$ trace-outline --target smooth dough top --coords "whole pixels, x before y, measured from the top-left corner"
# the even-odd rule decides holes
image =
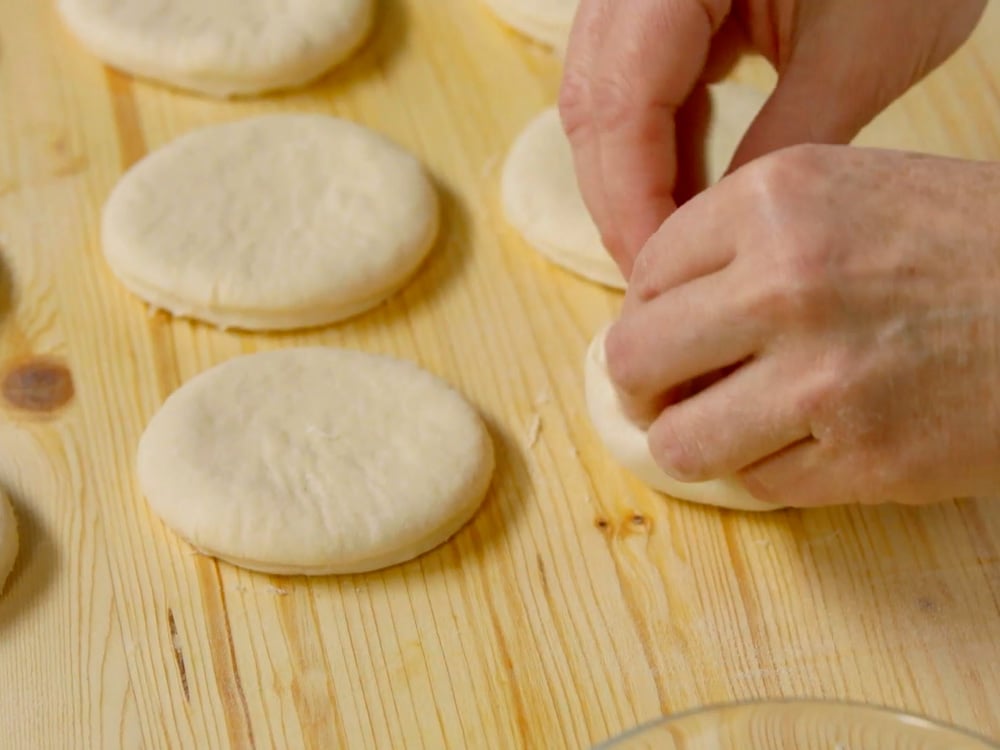
[[[543,44],[553,48],[561,54],[565,52],[573,22],[580,0],[484,0],[498,18],[513,29]]]
[[[187,134],[143,158],[117,184],[103,209],[102,238],[106,259],[124,284],[154,305],[183,316],[196,317],[221,326],[255,329],[297,328],[333,322],[375,305],[401,286],[423,260],[433,243],[439,222],[436,192],[420,163],[407,152],[371,130],[345,120],[322,115],[278,114],[207,127]]]
[[[508,152],[501,175],[501,198],[506,219],[532,247],[555,263],[581,276],[613,288],[624,289],[626,284],[622,274],[604,247],[599,233],[585,205],[577,183],[571,150],[556,108],[549,108],[536,117],[525,127]]]
[[[9,500],[4,492],[0,489],[0,593],[2,593],[7,578],[12,571],[17,554],[19,543],[19,539],[16,518]]]
[[[174,531],[205,552],[244,567],[267,572],[316,574],[361,572],[406,561],[445,541],[473,515],[485,494],[493,469],[493,447],[480,417],[464,398],[438,378],[409,362],[347,349],[307,347],[237,357],[196,376],[170,396],[143,433],[138,450],[138,478],[152,508]]]
[[[679,499],[736,510],[751,511],[766,511],[779,509],[775,505],[763,502],[753,497],[740,482],[732,478],[693,483],[681,482],[672,478],[661,469],[650,453],[646,433],[629,419],[624,413],[613,384],[607,372],[604,343],[607,329],[603,329],[593,340],[588,350],[585,363],[585,385],[588,410],[596,431],[611,454],[623,467],[652,488]]]
[[[373,0],[168,0],[59,0],[59,8],[67,25],[93,53],[115,67],[140,76],[209,95],[221,96],[254,94],[306,84],[348,56],[367,35],[373,16]]]

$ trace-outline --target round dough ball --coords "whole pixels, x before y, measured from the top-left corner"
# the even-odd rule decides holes
[[[489,485],[494,464],[492,445],[479,415],[454,389],[410,362],[344,349],[310,347],[254,354],[230,360],[195,377],[170,396],[143,433],[138,450],[138,480],[154,512],[179,535],[205,553],[249,569],[280,574],[357,573],[401,563],[442,544],[474,515]]]
[[[579,4],[579,0],[485,0],[486,4],[502,22],[516,31],[542,44],[553,48],[561,54],[565,51],[575,15]]]
[[[417,159],[373,131],[347,121],[322,115],[278,114],[197,129],[154,152],[134,166],[117,184],[105,205],[102,226],[104,252],[113,271],[128,288],[158,308],[225,327],[262,330],[310,327],[341,320],[373,307],[401,287],[426,257],[438,229],[438,203],[434,188]]]
[[[307,84],[349,56],[367,35],[373,19],[373,0],[168,0],[59,0],[59,9],[69,29],[97,56],[112,66],[132,74],[211,96],[249,95]]]
[[[506,219],[527,243],[552,262],[585,278],[613,288],[624,289],[626,284],[621,272],[604,247],[599,233],[585,205],[577,183],[571,150],[556,109],[550,107],[531,121],[514,142],[506,158],[501,175],[501,199]]]
[[[622,410],[616,391],[607,371],[604,345],[607,329],[603,329],[593,340],[588,350],[584,370],[586,397],[589,414],[596,431],[611,454],[623,467],[652,488],[676,498],[703,504],[744,511],[760,511],[777,510],[777,506],[757,500],[735,478],[730,478],[694,483],[681,482],[672,478],[659,467],[650,453],[646,433],[628,418]]]
[[[0,593],[2,593],[7,579],[13,568],[17,554],[19,543],[17,523],[10,501],[2,490],[0,490]]]

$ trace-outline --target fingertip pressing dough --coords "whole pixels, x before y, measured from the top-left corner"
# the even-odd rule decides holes
[[[19,543],[17,523],[10,501],[2,490],[0,490],[0,593],[3,593],[5,583],[13,568],[17,554]]]
[[[230,360],[195,377],[170,396],[149,424],[139,443],[137,462],[139,483],[153,510],[168,526],[202,552],[248,569],[279,574],[358,573],[404,562],[443,543],[471,518],[481,503],[490,482],[494,464],[492,444],[480,417],[462,396],[437,377],[409,362],[347,349],[308,347],[248,355]]]
[[[349,56],[360,44],[370,30],[374,0],[172,0],[59,0],[58,7],[66,24],[91,52],[115,68],[142,77],[211,96],[250,95],[307,84]]]
[[[623,467],[652,488],[679,499],[741,511],[765,511],[779,509],[774,505],[755,499],[742,484],[733,478],[691,483],[675,480],[663,471],[654,460],[649,449],[646,433],[625,415],[607,370],[604,345],[607,329],[603,329],[593,340],[588,349],[584,369],[586,401],[592,423],[609,452]]]
[[[527,243],[550,261],[582,277],[616,289],[625,289],[626,283],[617,266],[604,247],[599,233],[587,209],[577,183],[570,145],[562,127],[558,111],[554,107],[544,111],[529,123],[514,142],[504,162],[501,177],[501,200],[506,219]]]
[[[528,123],[512,145],[505,160],[501,177],[501,200],[506,220],[530,246],[551,261],[583,277],[612,288],[624,289],[627,282],[604,247],[599,232],[590,215],[579,189],[570,145],[562,127],[557,109],[553,107],[544,111]],[[712,115],[706,131],[705,166],[711,183],[723,176],[744,133],[766,100],[766,95],[745,85],[727,82],[708,87],[712,103]]]
[[[485,0],[486,4],[498,19],[514,30],[542,44],[552,48],[561,54],[565,52],[573,22],[580,0]]]
[[[276,114],[211,126],[187,134],[145,157],[122,177],[105,204],[102,220],[102,244],[108,264],[124,285],[155,307],[220,326],[254,330],[305,328],[336,322],[377,305],[401,287],[427,256],[439,228],[437,195],[421,164],[406,151],[369,129],[339,118],[308,114]]]

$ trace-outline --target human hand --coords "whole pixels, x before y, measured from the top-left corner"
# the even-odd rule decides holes
[[[606,347],[609,370],[628,414],[647,424],[651,452],[663,469],[678,480],[695,481],[736,474],[758,499],[792,506],[891,501],[916,503],[994,492],[1000,481],[1000,166],[841,146],[795,146],[756,160],[689,201],[664,223],[638,257],[621,319],[610,329]],[[699,377],[711,384],[679,401],[665,395]]]
[[[606,246],[628,279],[634,258],[662,221],[676,209],[674,193],[679,172],[675,114],[699,81],[718,77],[747,45],[768,58],[778,71],[779,83],[734,156],[734,167],[778,148],[799,143],[847,143],[882,109],[940,63],[966,39],[980,17],[987,0],[915,3],[911,0],[581,0],[568,49],[559,107],[572,145],[581,190]]]

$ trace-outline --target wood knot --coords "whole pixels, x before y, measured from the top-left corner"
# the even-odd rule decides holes
[[[594,519],[594,524],[597,529],[603,532],[607,532],[610,526],[608,519],[603,517],[598,517]]]
[[[74,397],[74,387],[71,373],[67,367],[54,359],[40,357],[28,360],[8,370],[0,386],[0,391],[5,401],[15,408],[26,411],[39,413],[52,412],[67,404]]]

